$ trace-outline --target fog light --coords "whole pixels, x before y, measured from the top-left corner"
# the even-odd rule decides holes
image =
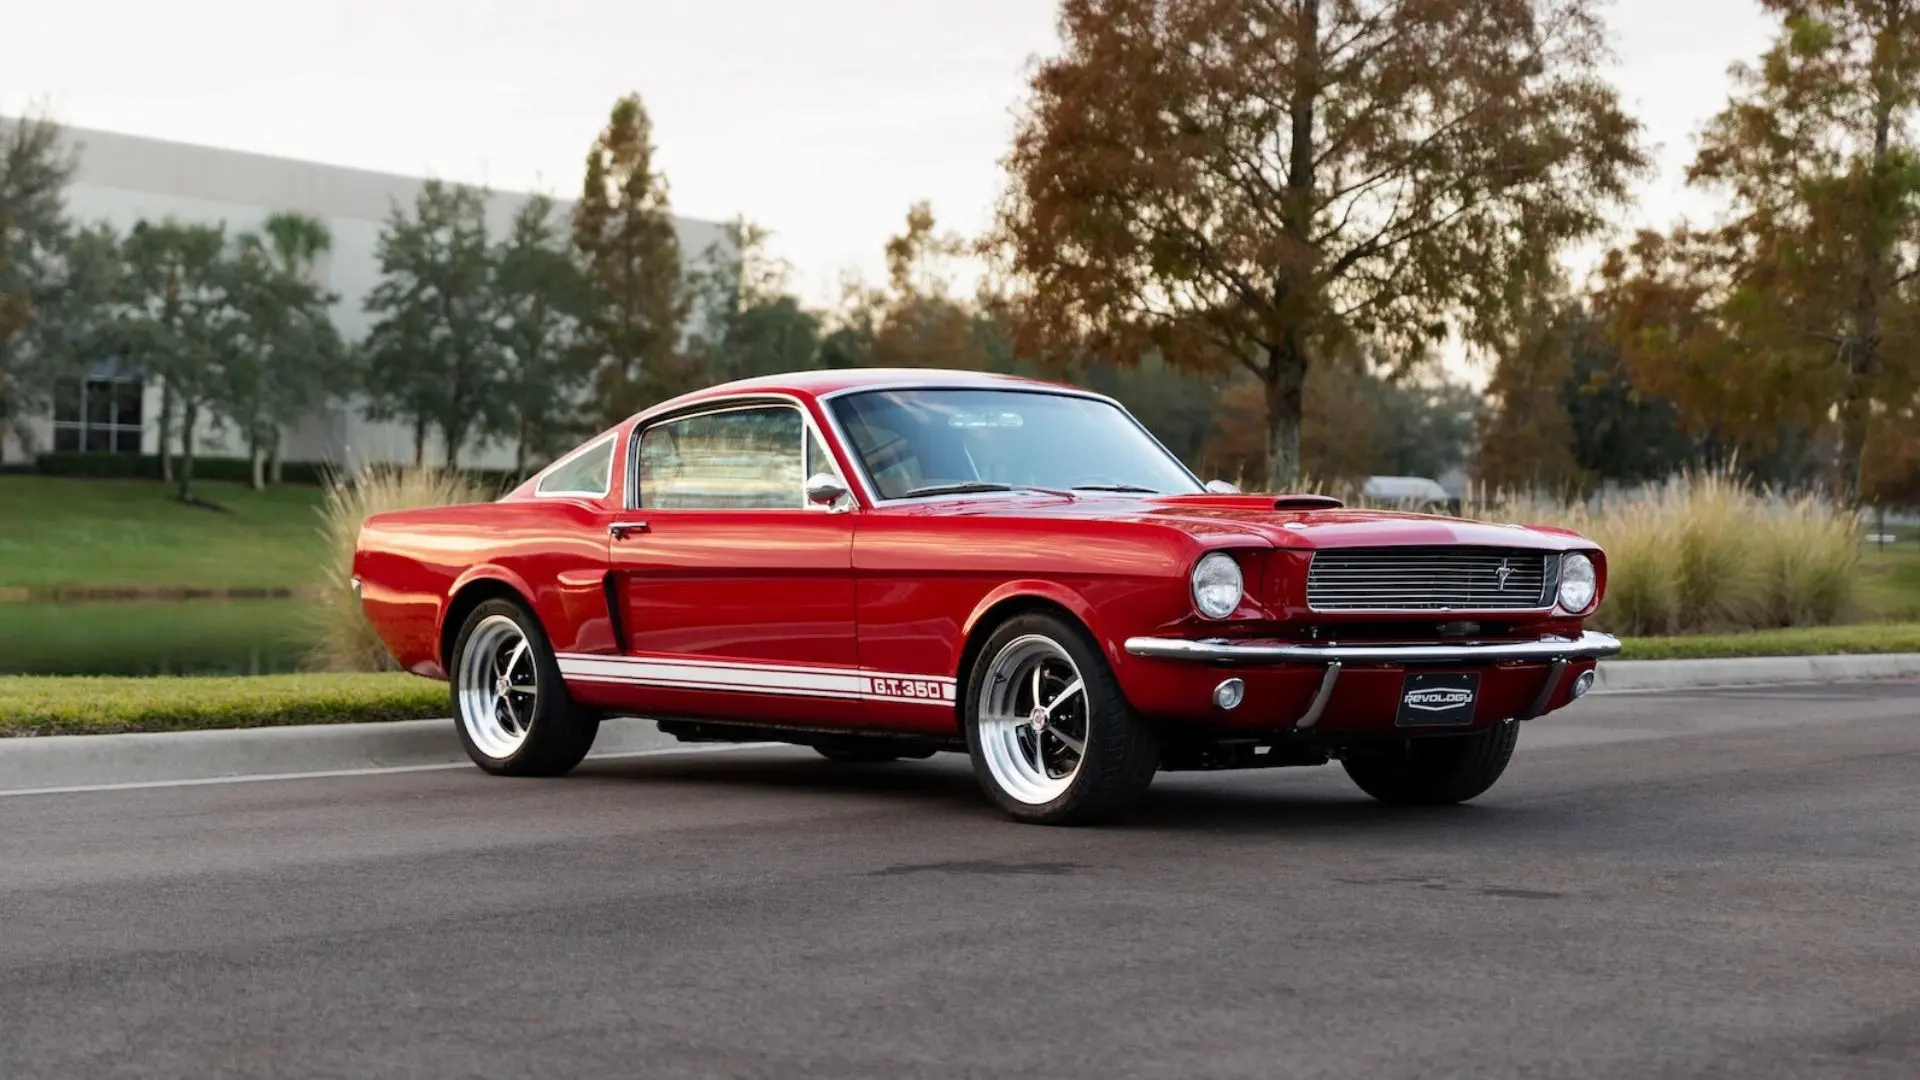
[[[1222,710],[1233,710],[1241,704],[1245,696],[1244,682],[1238,678],[1231,678],[1220,683],[1213,692],[1213,702]]]
[[[1591,671],[1581,673],[1576,679],[1572,689],[1572,698],[1576,700],[1584,696],[1592,687],[1595,680],[1595,673]]]

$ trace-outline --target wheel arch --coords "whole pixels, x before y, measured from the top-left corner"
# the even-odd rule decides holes
[[[480,567],[469,571],[456,582],[442,610],[437,636],[439,659],[443,670],[451,676],[452,653],[460,630],[474,609],[488,600],[505,599],[520,603],[538,622],[539,616],[525,582],[499,567]]]
[[[1042,612],[1062,617],[1086,631],[1104,653],[1108,651],[1096,613],[1086,600],[1071,590],[1052,582],[1040,581],[1017,581],[1008,583],[990,593],[977,605],[964,624],[960,648],[952,663],[957,685],[956,708],[963,710],[971,672],[987,640],[1000,625],[1022,614]]]

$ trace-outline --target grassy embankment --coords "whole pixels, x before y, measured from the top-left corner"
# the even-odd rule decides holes
[[[404,720],[447,716],[449,708],[446,685],[404,674],[329,674],[200,678],[0,677],[0,737],[163,731]]]

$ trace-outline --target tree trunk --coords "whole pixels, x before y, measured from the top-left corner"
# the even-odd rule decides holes
[[[284,451],[284,432],[274,426],[269,455],[269,483],[275,487],[283,483]]]
[[[1890,234],[1869,225],[1861,237],[1861,263],[1854,317],[1854,341],[1847,351],[1846,392],[1840,408],[1841,440],[1840,498],[1845,506],[1856,507],[1861,504],[1863,463],[1870,431],[1873,399],[1879,387],[1881,335],[1880,307],[1887,290],[1887,270],[1892,242]],[[1875,136],[1872,171],[1878,185],[1889,166],[1894,90],[1883,75],[1873,111]]]
[[[516,445],[514,467],[514,479],[516,483],[524,479],[526,474],[527,444],[529,426],[523,418],[517,425]]]
[[[259,434],[257,430],[249,434],[250,486],[253,491],[265,491],[264,455]]]
[[[181,433],[181,453],[178,471],[178,498],[184,502],[192,502],[194,498],[193,479],[194,449],[194,431],[199,413],[197,403],[189,402],[183,410],[183,423]]]
[[[464,425],[443,423],[441,427],[443,438],[444,459],[446,468],[450,471],[459,470],[459,456],[465,442],[466,430]]]
[[[1298,342],[1293,341],[1269,348],[1264,375],[1267,418],[1267,486],[1269,491],[1282,492],[1300,483],[1300,443],[1306,358]]]
[[[163,379],[159,420],[158,445],[161,469],[161,478],[164,483],[171,483],[173,479],[173,467],[171,446],[173,411],[173,398],[170,381]]]
[[[416,469],[424,467],[425,446],[427,433],[427,423],[425,417],[416,417],[414,423],[414,459],[413,464]]]

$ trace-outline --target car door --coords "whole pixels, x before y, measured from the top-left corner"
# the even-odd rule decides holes
[[[856,510],[851,497],[831,507],[808,504],[804,479],[814,472],[838,472],[805,412],[784,400],[724,407],[652,422],[636,434],[626,508],[611,522],[608,549],[623,654],[592,662],[594,677],[620,682],[623,705],[646,715],[760,722],[858,726],[865,685],[858,668],[851,552]]]

